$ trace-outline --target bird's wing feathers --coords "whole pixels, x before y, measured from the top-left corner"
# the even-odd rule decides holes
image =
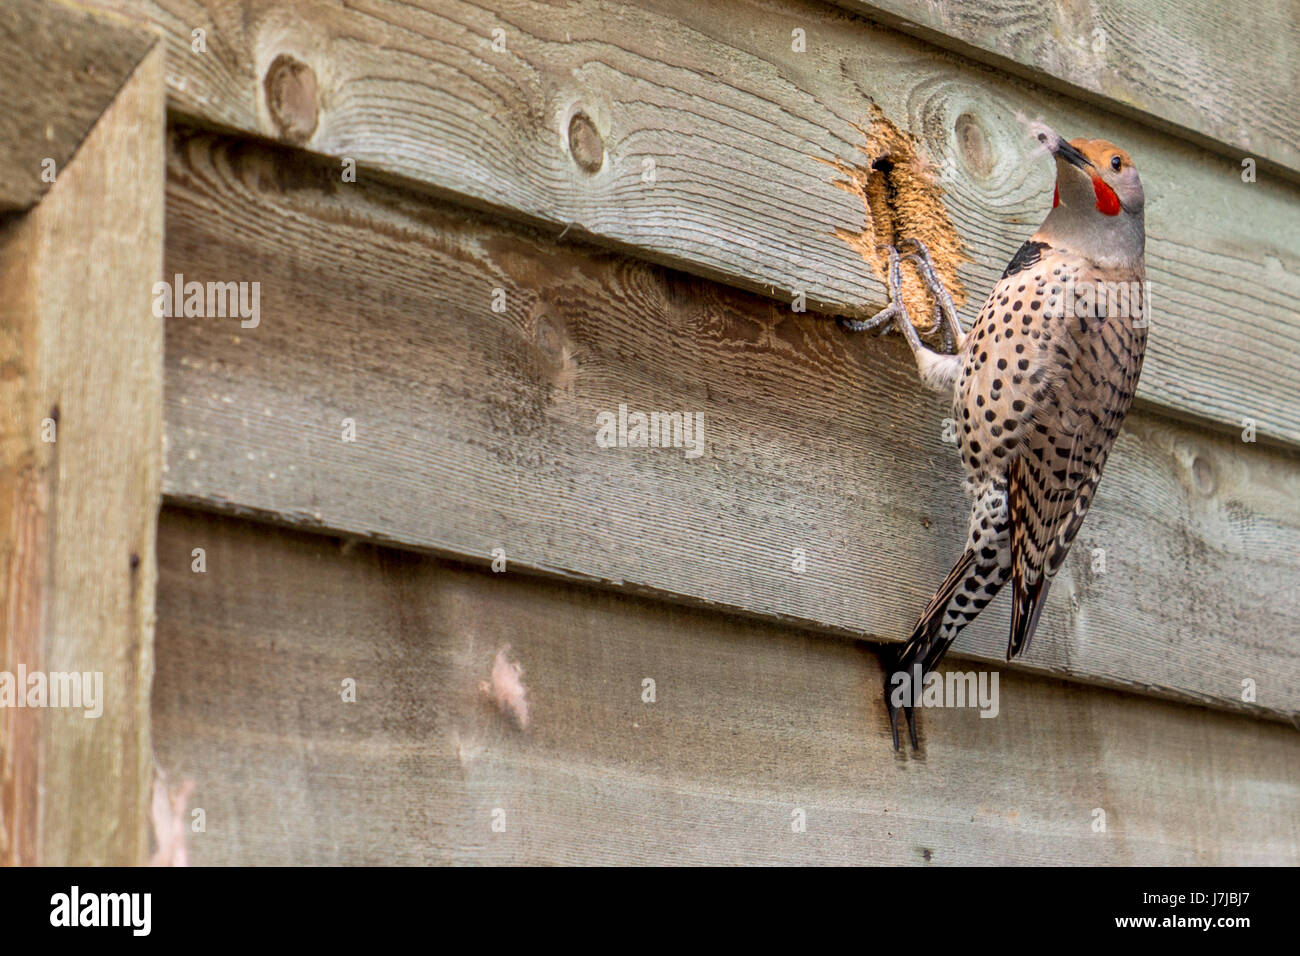
[[[1025,650],[1032,639],[1052,577],[1058,572],[1088,510],[1110,448],[1132,401],[1145,343],[1145,329],[1135,331],[1129,319],[1103,315],[1104,306],[1098,304],[1096,316],[1058,318],[1045,322],[1039,361],[1043,363],[1042,387],[1032,393],[1018,456],[1009,464],[1007,476],[1012,555],[1013,617],[1008,646],[1008,660]]]
[[[1028,516],[1033,514],[1031,499],[1027,493],[1022,460],[1018,459],[1011,463],[1008,474],[1008,509],[1011,519],[1013,607],[1011,627],[1007,655],[1009,661],[1026,649],[1036,628],[1050,583],[1049,576],[1040,574],[1031,579],[1028,572],[1034,565],[1030,540]]]
[[[966,467],[976,482],[1006,483],[1015,607],[1008,657],[1021,653],[1030,642],[1051,577],[1057,572],[1086,514],[1108,453],[1131,402],[1140,370],[1146,332],[1111,308],[1107,298],[1078,296],[1080,291],[1142,278],[1104,275],[1088,261],[1040,242],[1029,242],[1017,254],[988,299],[967,340],[955,398],[962,425],[959,443]]]

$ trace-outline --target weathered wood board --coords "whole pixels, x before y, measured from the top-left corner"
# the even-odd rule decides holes
[[[1107,0],[1103,3],[1045,2],[1038,0],[979,0],[975,2],[923,0],[837,0],[840,6],[1046,85],[1052,85],[1132,114],[1146,124],[1174,130],[1196,142],[1223,150],[1237,160],[1250,155],[1273,163],[1292,175],[1300,173],[1300,12],[1294,0],[1265,0],[1245,6],[1182,0]]]
[[[890,747],[876,659],[863,647],[783,628],[520,576],[467,570],[432,559],[167,508],[160,524],[160,588],[153,718],[158,758],[173,779],[192,779],[207,831],[188,835],[195,864],[657,863],[1120,864],[1290,864],[1300,863],[1300,735],[1281,725],[1008,671],[998,678],[999,716],[984,720],[974,708],[924,711],[922,754],[897,757]],[[524,732],[481,694],[498,649],[522,666],[530,721]],[[193,573],[193,549],[204,548],[205,572]],[[355,680],[355,703],[343,703],[344,680]],[[973,664],[950,657],[946,667],[969,671]],[[643,702],[647,678],[654,682],[654,703]]]
[[[1157,404],[1237,430],[1249,417],[1264,441],[1300,442],[1300,370],[1290,358],[1300,327],[1300,187],[1265,174],[1246,184],[1238,163],[1099,108],[1034,86],[817,2],[750,0],[720,6],[684,0],[606,4],[590,0],[563,5],[420,0],[395,7],[316,3],[306,8],[278,0],[98,0],[157,25],[167,36],[172,107],[206,123],[275,138],[359,163],[364,173],[392,176],[574,236],[587,236],[643,257],[790,302],[801,291],[813,308],[853,314],[881,306],[884,286],[837,232],[863,229],[863,204],[836,184],[835,162],[864,167],[862,124],[876,101],[890,120],[918,136],[922,158],[899,167],[932,166],[972,260],[960,273],[972,296],[982,295],[1049,207],[1051,164],[1031,158],[1016,113],[1044,117],[1069,135],[1104,135],[1126,146],[1139,162],[1148,191],[1149,268],[1156,325],[1140,394]],[[194,29],[205,30],[206,52],[194,53]],[[793,50],[795,28],[805,30],[805,51]]]
[[[7,0],[0,9],[0,86],[6,99],[0,121],[0,212],[31,208],[46,191],[152,45],[158,41],[156,35],[126,21],[53,0]]]
[[[942,437],[943,402],[921,388],[902,342],[847,336],[830,321],[673,271],[371,185],[339,183],[333,168],[306,169],[300,157],[204,134],[182,134],[173,143],[168,194],[167,271],[191,281],[260,280],[260,323],[245,330],[238,319],[171,319],[167,329],[167,493],[172,500],[257,513],[275,521],[329,529],[485,562],[501,547],[513,567],[557,573],[836,632],[901,639],[961,549],[967,506],[954,453]],[[1130,416],[1090,516],[1052,594],[1026,667],[1288,719],[1300,712],[1300,665],[1293,623],[1300,617],[1300,481],[1296,454],[1185,426],[1145,411]],[[704,455],[690,460],[681,449],[598,448],[597,415],[629,410],[703,413]],[[999,603],[962,637],[958,648],[985,661],[1003,658],[1008,615]],[[1242,703],[1244,680],[1257,684],[1258,702]],[[806,553],[807,571],[792,571],[797,548]]]
[[[0,435],[0,671],[46,675],[46,703],[52,706],[57,673],[83,675],[84,706],[0,707],[0,862],[53,865],[125,865],[145,862],[149,846],[148,804],[152,769],[148,720],[156,579],[155,540],[162,466],[163,326],[150,310],[150,289],[162,274],[165,96],[162,46],[147,52],[43,199],[31,211],[7,223],[0,238],[0,402],[5,425]]]

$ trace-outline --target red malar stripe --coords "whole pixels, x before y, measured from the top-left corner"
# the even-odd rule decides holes
[[[1115,191],[1099,178],[1094,177],[1092,181],[1096,198],[1096,208],[1106,216],[1116,216],[1120,211],[1120,202]]]

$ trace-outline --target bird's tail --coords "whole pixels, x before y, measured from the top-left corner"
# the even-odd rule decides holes
[[[1006,660],[1011,660],[1027,649],[1036,629],[1045,601],[1050,581],[1044,573],[1034,583],[1026,583],[1013,570],[1013,589],[1014,595],[1011,627]]]
[[[921,615],[899,654],[900,665],[905,662],[908,668],[916,661],[923,661],[927,670],[937,665],[938,659],[930,660],[945,611],[957,590],[965,580],[975,562],[976,552],[968,548],[954,566]]]
[[[913,704],[917,678],[934,668],[951,642],[951,636],[944,638],[939,635],[945,612],[958,589],[966,580],[975,562],[976,552],[968,548],[954,566],[923,612],[908,639],[899,650],[892,666],[885,669],[885,701],[890,720],[894,749],[899,750],[898,724],[900,709],[906,718],[911,742],[914,749],[919,747],[913,711]]]

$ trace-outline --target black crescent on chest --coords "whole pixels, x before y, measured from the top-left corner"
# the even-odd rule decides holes
[[[1003,279],[1016,274],[1036,264],[1040,259],[1044,250],[1051,248],[1048,243],[1030,240],[1025,242],[1013,256],[1001,277]]]

